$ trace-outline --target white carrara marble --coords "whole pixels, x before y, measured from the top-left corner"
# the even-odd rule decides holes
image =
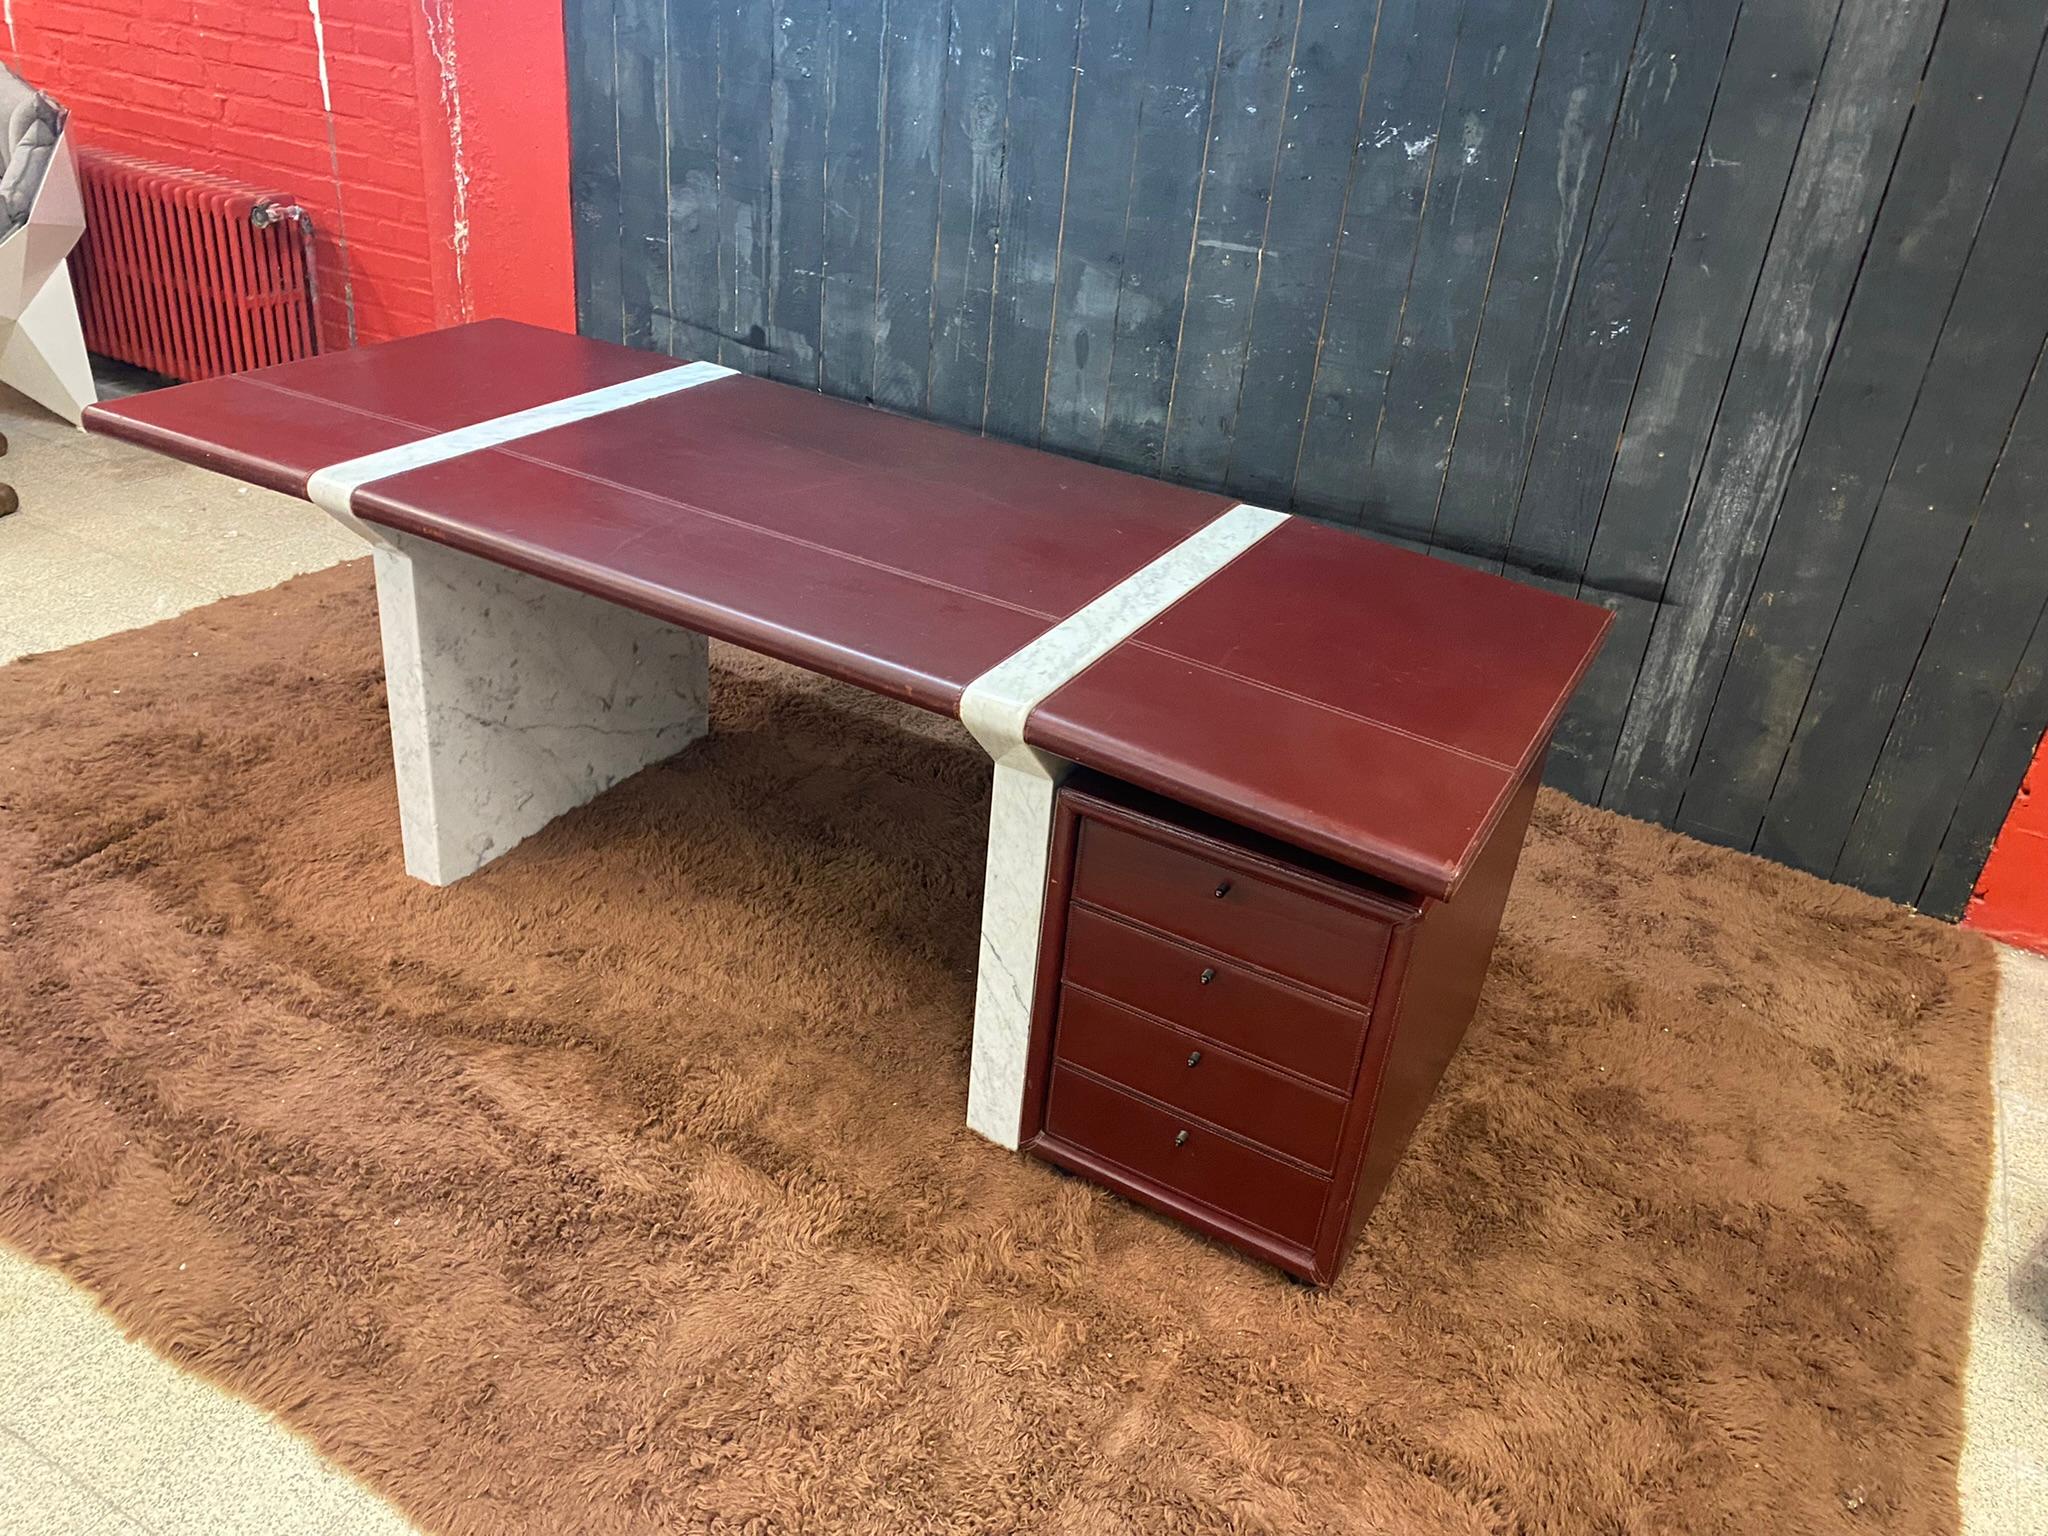
[[[971,1130],[1014,1150],[1021,1140],[1025,1073],[1043,922],[1055,789],[1070,764],[1023,743],[1024,727],[1032,708],[1286,520],[1285,514],[1240,503],[975,680],[962,697],[962,721],[995,762],[970,1069],[968,1121]]]
[[[971,1130],[1012,1150],[1020,1144],[1024,1086],[1049,863],[1051,825],[1056,785],[1070,764],[1021,743],[995,761],[986,864],[971,1054],[967,1121]]]
[[[425,882],[443,886],[470,874],[555,818],[637,771],[682,749],[708,729],[708,642],[699,635],[602,600],[409,535],[378,529],[374,557],[406,870]]]
[[[328,466],[309,477],[307,497],[324,510],[355,526],[350,516],[353,492],[363,484],[434,464],[729,376],[735,370],[699,361],[578,394]]]
[[[442,886],[471,873],[559,815],[703,735],[708,726],[708,643],[703,636],[427,540],[365,523],[353,514],[354,491],[369,483],[727,377],[733,369],[695,361],[328,466],[309,478],[307,497],[373,546],[406,868],[414,877]]]

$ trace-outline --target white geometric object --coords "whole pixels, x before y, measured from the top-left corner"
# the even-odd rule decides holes
[[[60,132],[26,223],[0,242],[0,380],[77,426],[84,407],[97,399],[65,259],[84,231],[84,211],[68,132]]]

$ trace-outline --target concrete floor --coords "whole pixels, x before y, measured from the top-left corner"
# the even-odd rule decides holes
[[[76,1536],[142,1532],[385,1533],[411,1529],[397,1514],[260,1411],[177,1370],[122,1335],[81,1290],[0,1248],[0,1531]],[[311,507],[70,430],[0,390],[0,426],[13,445],[0,473],[21,491],[22,511],[0,522],[0,662],[136,626],[363,553],[361,545]],[[2020,1283],[2030,1246],[2048,1236],[2048,960],[2006,949],[1996,1051],[1997,1155],[1986,1239],[1976,1279],[1972,1346],[1966,1376],[1968,1434],[1960,1473],[1967,1536],[2048,1536],[2048,1320],[2048,1296],[2028,1301]]]
[[[0,479],[17,487],[22,509],[0,522],[0,660],[75,644],[109,632],[144,625],[227,596],[250,591],[365,553],[361,541],[306,504],[179,465],[101,438],[87,437],[0,387],[0,427],[11,447],[0,463]]]

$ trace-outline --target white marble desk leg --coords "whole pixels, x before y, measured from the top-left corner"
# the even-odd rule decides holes
[[[369,536],[373,549],[406,870],[423,881],[443,886],[472,873],[554,819],[637,771],[682,749],[708,729],[708,642],[699,635],[602,600],[415,537],[346,520]]]
[[[1007,1148],[1016,1149],[1021,1138],[1024,1088],[1046,894],[1055,792],[1070,763],[1019,743],[995,758],[970,1069],[967,1123],[975,1132]]]

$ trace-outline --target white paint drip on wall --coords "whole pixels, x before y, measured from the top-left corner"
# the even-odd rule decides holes
[[[0,15],[4,15],[4,21],[7,32],[9,51],[19,53],[18,44],[16,36],[12,0],[5,0],[0,5]]]
[[[324,111],[331,118],[333,108],[324,35],[324,24],[319,0],[308,0],[314,35],[316,59],[316,67]]]
[[[470,177],[465,148],[454,19],[447,0],[420,0],[428,46],[435,60],[443,110],[449,137],[452,190],[452,231],[450,241],[455,263],[458,319],[465,322],[474,318],[466,265],[469,242],[468,190]]]
[[[344,305],[348,345],[354,347],[357,339],[356,305],[346,229],[346,219],[324,33],[324,23],[319,0],[307,0],[314,36],[317,75],[321,93],[330,164],[330,174],[336,206],[336,240],[341,258]]]

